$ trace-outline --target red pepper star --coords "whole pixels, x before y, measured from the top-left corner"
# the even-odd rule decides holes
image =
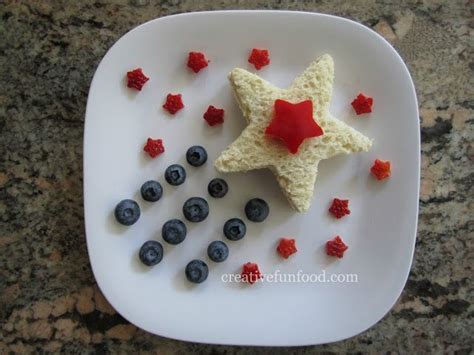
[[[165,104],[162,107],[167,110],[170,114],[174,115],[175,114],[184,107],[181,94],[175,94],[175,95],[171,93],[167,95]]]
[[[209,126],[213,126],[218,124],[222,124],[224,121],[224,109],[220,109],[210,105],[205,113],[204,112],[203,118],[205,119]]]
[[[269,64],[270,64],[269,53],[270,52],[266,49],[259,49],[253,48],[251,53],[248,59],[248,62],[254,65],[257,70],[259,70],[263,67]]]
[[[376,158],[373,165],[370,170],[373,176],[378,180],[382,180],[387,178],[390,177],[391,173],[391,165],[389,161],[384,161],[377,159]]]
[[[336,198],[334,198],[332,204],[329,209],[329,213],[330,212],[338,219],[350,214],[351,213],[349,209],[349,200],[344,200]]]
[[[144,151],[148,153],[150,157],[154,158],[161,154],[165,151],[162,139],[156,139],[148,138],[147,141],[146,145],[144,147]]]
[[[348,248],[348,247],[339,236],[337,236],[332,240],[327,241],[326,246],[326,251],[327,255],[332,256],[334,256],[338,258],[343,258],[344,253]]]
[[[197,73],[202,69],[208,66],[209,60],[207,60],[203,52],[189,52],[188,57],[187,66],[195,73]]]
[[[149,79],[150,78],[146,77],[141,68],[138,68],[127,72],[127,85],[129,88],[133,88],[139,91],[141,91],[141,90],[145,84]]]
[[[281,140],[292,154],[296,154],[299,147],[306,138],[316,137],[324,134],[322,129],[313,118],[313,105],[311,100],[307,100],[294,104],[280,99],[276,99],[274,105],[275,113],[273,118],[265,132],[268,135]]]
[[[291,255],[297,252],[297,249],[295,243],[295,239],[290,239],[282,238],[277,248],[277,250],[282,257],[286,259]]]
[[[364,94],[360,93],[352,102],[351,104],[356,112],[357,116],[365,113],[371,113],[372,111],[373,99],[372,97],[365,96]]]
[[[258,279],[262,278],[262,275],[256,263],[255,263],[248,262],[243,265],[243,269],[241,275],[242,282],[243,281],[252,284],[258,281]]]

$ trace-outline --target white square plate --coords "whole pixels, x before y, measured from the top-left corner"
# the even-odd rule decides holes
[[[183,14],[150,21],[127,33],[109,50],[96,71],[88,98],[84,144],[84,190],[87,243],[93,271],[101,289],[114,308],[132,323],[150,332],[172,338],[207,343],[290,346],[332,342],[358,334],[380,320],[392,306],[402,291],[410,268],[415,242],[418,206],[420,142],[416,94],[408,71],[399,55],[382,37],[362,25],[342,18],[312,13],[261,11],[229,11]],[[291,210],[271,173],[267,171],[223,175],[231,189],[224,199],[213,199],[207,195],[207,181],[219,175],[211,164],[221,151],[237,137],[244,127],[244,120],[232,96],[226,75],[234,66],[253,70],[247,62],[249,52],[253,47],[270,49],[271,64],[257,73],[277,86],[286,87],[313,60],[326,52],[333,56],[335,64],[334,92],[330,112],[376,141],[369,153],[340,156],[321,162],[312,207],[307,213],[299,214]],[[140,265],[137,254],[142,242],[152,239],[161,240],[161,225],[170,218],[182,218],[182,203],[191,196],[203,196],[209,201],[211,214],[203,223],[188,224],[188,237],[178,246],[164,245],[165,255],[162,263],[148,269]],[[230,217],[244,218],[243,207],[251,197],[261,197],[269,203],[272,213],[264,223],[247,222],[247,236],[239,242],[228,242],[230,255],[226,262],[217,265],[207,259],[206,248],[211,240],[223,240],[222,225]],[[264,273],[295,273],[357,274],[358,283],[259,283],[252,285],[222,282],[222,274],[239,272],[242,264],[249,261],[257,262]],[[142,212],[140,220],[132,227],[122,227],[113,219],[113,208],[123,198],[133,198],[139,202]],[[195,286],[185,280],[184,267],[193,258],[200,258],[209,263],[210,275],[205,283]],[[150,179],[158,179],[164,187],[164,196],[158,203],[147,203],[138,196],[141,184]],[[205,146],[209,154],[208,163],[199,169],[185,163],[185,150],[194,143]],[[162,178],[166,167],[173,163],[180,163],[187,168],[188,177],[184,185],[172,187]],[[374,97],[374,111],[371,115],[355,116],[350,103],[360,91]],[[325,256],[324,243],[339,234],[350,247],[341,261]],[[140,66],[151,79],[140,92],[126,88],[125,72]],[[379,183],[368,174],[374,158],[391,160],[393,177]],[[192,50],[203,51],[211,61],[209,67],[196,75],[186,68],[187,53]],[[340,220],[332,219],[326,210],[334,197],[350,198],[351,215]],[[172,118],[161,109],[166,93],[182,93],[186,107]],[[298,253],[286,260],[276,255],[275,248],[281,236],[291,236],[297,239]],[[201,116],[210,104],[226,109],[226,120],[222,126],[208,127]],[[167,152],[155,159],[148,158],[142,149],[147,137],[163,138]]]

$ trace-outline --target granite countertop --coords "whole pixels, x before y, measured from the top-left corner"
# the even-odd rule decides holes
[[[142,22],[170,14],[197,10],[270,8],[313,11],[333,14],[354,19],[376,30],[395,46],[408,65],[414,79],[419,99],[422,143],[420,214],[415,256],[408,282],[397,304],[381,321],[369,330],[351,339],[329,345],[299,348],[305,353],[328,352],[447,352],[472,353],[474,343],[473,296],[473,203],[474,167],[473,129],[474,97],[473,93],[472,2],[459,0],[349,1],[224,0],[220,1],[146,0],[104,2],[103,1],[5,1],[0,8],[0,125],[1,129],[0,188],[1,231],[0,236],[0,353],[51,352],[156,352],[162,354],[197,352],[218,354],[291,352],[295,350],[202,345],[176,341],[148,334],[125,321],[107,302],[96,285],[87,256],[83,217],[82,176],[82,143],[85,107],[89,86],[97,65],[110,46],[126,32]]]

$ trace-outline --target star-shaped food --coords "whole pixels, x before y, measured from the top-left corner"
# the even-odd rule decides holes
[[[315,137],[323,135],[323,131],[313,118],[313,110],[312,101],[308,100],[295,104],[280,99],[276,99],[274,105],[274,116],[265,131],[266,134],[275,138],[281,139],[291,153],[296,154],[299,147],[303,142],[307,138]]]
[[[237,68],[231,71],[229,79],[240,108],[248,124],[241,134],[229,147],[224,150],[215,162],[215,166],[219,172],[238,172],[264,168],[271,169],[293,208],[300,212],[306,211],[311,203],[319,162],[341,153],[349,153],[366,151],[371,147],[372,141],[359,132],[331,116],[329,110],[334,74],[334,64],[331,56],[326,54],[316,60],[286,89],[277,88],[261,78],[245,70]],[[285,103],[289,118],[283,119],[288,130],[274,134],[272,127],[273,123],[278,120],[279,100]],[[323,135],[318,135],[315,128],[307,128],[307,119],[301,116],[307,116],[307,101],[311,102],[313,119],[322,130]],[[294,113],[303,104],[303,114]],[[302,141],[297,144],[287,142],[288,136],[292,136],[289,141]]]

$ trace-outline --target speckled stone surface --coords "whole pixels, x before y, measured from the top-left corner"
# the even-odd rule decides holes
[[[96,286],[87,255],[84,231],[82,196],[82,142],[85,106],[89,86],[96,67],[108,48],[126,32],[142,22],[165,15],[196,10],[234,9],[294,9],[334,14],[357,20],[379,32],[397,48],[411,70],[419,97],[422,141],[422,172],[418,236],[413,266],[404,292],[394,308],[374,327],[358,336],[338,343],[296,349],[304,353],[333,352],[447,352],[472,353],[474,343],[473,296],[473,189],[474,181],[473,114],[474,110],[472,1],[287,1],[283,0],[235,1],[135,0],[110,2],[94,1],[2,1],[0,8],[0,213],[0,353],[58,352],[73,353],[111,352],[179,354],[198,352],[216,354],[291,353],[297,350],[203,345],[175,341],[148,334],[132,326],[112,309]]]

